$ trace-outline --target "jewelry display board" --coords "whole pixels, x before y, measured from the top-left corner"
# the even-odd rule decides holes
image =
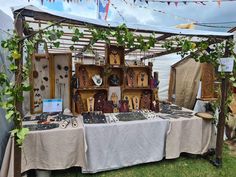
[[[71,90],[70,86],[72,74],[72,58],[70,53],[60,54],[55,54],[57,53],[50,55],[52,62],[52,72],[54,73],[53,76],[53,83],[54,87],[52,93],[53,98],[61,98],[63,101],[63,109],[68,108],[70,109],[71,107],[71,94],[70,90]]]
[[[32,68],[30,78],[30,84],[31,84],[33,88],[30,94],[31,95],[30,99],[31,107],[30,109],[31,113],[41,113],[43,108],[42,105],[43,99],[47,99],[51,98],[50,92],[51,88],[50,79],[50,73],[49,75],[50,69],[50,62],[48,58],[42,57],[43,58],[39,57],[36,58],[33,54],[32,61]]]
[[[124,65],[124,48],[122,46],[108,45],[106,47],[106,54],[107,64],[112,65]]]

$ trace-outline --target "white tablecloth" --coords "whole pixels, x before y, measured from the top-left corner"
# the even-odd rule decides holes
[[[166,146],[166,159],[171,159],[179,157],[181,152],[184,152],[194,154],[202,154],[206,152],[211,148],[215,148],[216,142],[216,135],[215,128],[211,121],[207,120],[194,116],[195,117],[189,118],[170,119],[170,127],[168,133],[167,131]]]
[[[79,126],[76,128],[72,128],[70,124],[66,129],[58,128],[50,130],[38,131],[32,131],[27,135],[22,148],[22,162],[21,171],[22,173],[28,170],[33,169],[53,170],[71,168],[69,167],[77,166],[84,167],[86,163],[85,154],[86,149],[86,145],[84,133],[84,128],[82,123],[79,123]],[[9,177],[13,177],[13,138],[10,138],[7,146],[3,165],[1,171],[0,176]]]
[[[149,120],[135,121],[123,122],[108,124],[85,125],[85,130],[87,145],[88,149],[86,154],[87,158],[87,166],[81,170],[85,173],[93,173],[101,171],[109,170],[144,163],[150,162],[159,161],[164,158],[165,152],[165,145],[166,133],[169,127],[169,120],[157,119],[155,120]]]

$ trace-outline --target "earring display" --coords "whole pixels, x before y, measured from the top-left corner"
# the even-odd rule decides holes
[[[37,58],[37,60],[34,58],[32,58],[33,71],[32,72],[30,82],[34,89],[31,92],[31,100],[30,98],[31,106],[31,113],[41,113],[42,111],[42,100],[45,99],[49,99],[50,97],[50,83],[48,78],[49,76],[49,68],[44,66],[48,66],[49,64],[49,60],[46,58]]]
[[[89,79],[88,73],[85,67],[81,66],[79,68],[79,77],[80,85],[79,83],[80,87],[87,87],[88,85],[88,77]]]
[[[129,110],[132,110],[133,108],[132,100],[131,97],[127,96],[124,96],[124,100],[127,100],[128,102],[128,106]]]
[[[117,50],[112,50],[109,56],[110,64],[113,65],[120,65],[120,57]]]
[[[151,106],[150,108],[151,104],[151,96],[150,92],[144,91],[142,94],[140,101],[140,109],[143,109],[150,110]]]
[[[124,65],[124,48],[120,46],[111,45],[107,45],[106,48],[107,52],[106,53],[106,60],[108,64],[116,66],[114,65]]]
[[[81,96],[78,91],[79,90],[75,91],[75,92],[73,96],[73,100],[75,104],[77,114],[78,113],[82,113],[84,109],[83,106],[83,104]]]
[[[111,95],[110,101],[111,100],[113,101],[114,109],[113,107],[113,112],[119,112],[118,109],[118,97],[116,93],[114,91]]]
[[[104,92],[99,92],[95,94],[94,97],[94,110],[97,111],[103,111],[105,101],[107,100],[107,94]]]
[[[119,100],[119,112],[129,112],[129,101],[127,100]]]
[[[148,74],[145,72],[140,72],[138,75],[138,82],[137,86],[140,87],[148,87]]]
[[[94,98],[93,97],[89,97],[88,99],[87,97],[87,108],[88,112],[94,112]]]
[[[133,105],[135,110],[139,110],[139,106],[140,102],[138,101],[140,101],[138,96],[134,96],[136,97],[133,97]]]
[[[128,68],[127,75],[127,85],[130,87],[136,87],[136,76],[134,71],[131,67],[129,70]]]
[[[70,54],[54,54],[52,55],[52,59],[54,74],[54,82],[55,88],[53,92],[53,97],[57,98],[61,98],[63,101],[63,109],[68,108],[70,109],[71,105],[71,95],[70,93],[72,72],[71,65],[72,60]]]

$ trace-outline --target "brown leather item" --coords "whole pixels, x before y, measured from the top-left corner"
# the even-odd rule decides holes
[[[140,100],[140,109],[146,109],[150,110],[151,104],[151,96],[150,92],[143,92],[143,93]]]
[[[103,111],[104,103],[106,102],[107,98],[107,96],[105,92],[99,92],[95,94],[94,97],[95,101],[94,102],[94,110],[97,111]]]
[[[148,87],[148,74],[145,72],[140,72],[138,75],[137,80],[138,78],[138,82],[137,86],[140,87]]]
[[[85,67],[81,66],[79,68],[79,79],[80,85],[79,83],[80,87],[87,87],[89,83],[89,78],[88,73]]]
[[[129,112],[129,101],[127,100],[119,100],[119,112]]]
[[[105,101],[104,104],[103,109],[103,113],[113,113],[113,109],[114,105],[113,107],[113,101]]]
[[[127,72],[127,83],[129,87],[136,87],[137,83],[137,79],[134,71],[132,68],[129,68]]]
[[[81,113],[83,112],[83,104],[81,96],[78,91],[76,91],[73,97],[73,99],[75,103],[76,108],[76,112],[80,114]]]

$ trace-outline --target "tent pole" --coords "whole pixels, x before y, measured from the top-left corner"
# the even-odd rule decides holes
[[[221,101],[220,110],[219,119],[217,127],[217,133],[216,148],[215,161],[214,159],[213,164],[217,167],[221,167],[222,165],[222,155],[224,139],[225,117],[226,118],[227,113],[227,109],[225,106],[226,100],[228,95],[228,91],[229,81],[228,74],[226,73],[224,78],[221,79]],[[225,53],[224,57],[228,57],[230,56],[230,52],[228,47],[227,46],[228,41],[226,41]],[[229,38],[228,40],[230,40]]]
[[[21,177],[21,149],[18,145],[15,138],[14,139],[14,177]],[[22,78],[23,60],[23,53],[22,42],[21,42],[17,45],[19,45],[19,49],[21,54],[21,58],[19,60],[15,60],[15,64],[17,67],[17,69],[15,73],[15,84],[17,85],[21,85],[22,83]],[[17,33],[19,37],[23,37],[23,18],[20,16],[16,16],[15,21],[15,28]],[[16,109],[23,117],[22,106],[22,102],[18,101],[16,103]],[[22,128],[21,121],[20,119],[18,123],[18,127],[15,128]],[[21,96],[23,96],[23,92],[21,90],[20,95]],[[14,126],[16,126],[15,124]]]

